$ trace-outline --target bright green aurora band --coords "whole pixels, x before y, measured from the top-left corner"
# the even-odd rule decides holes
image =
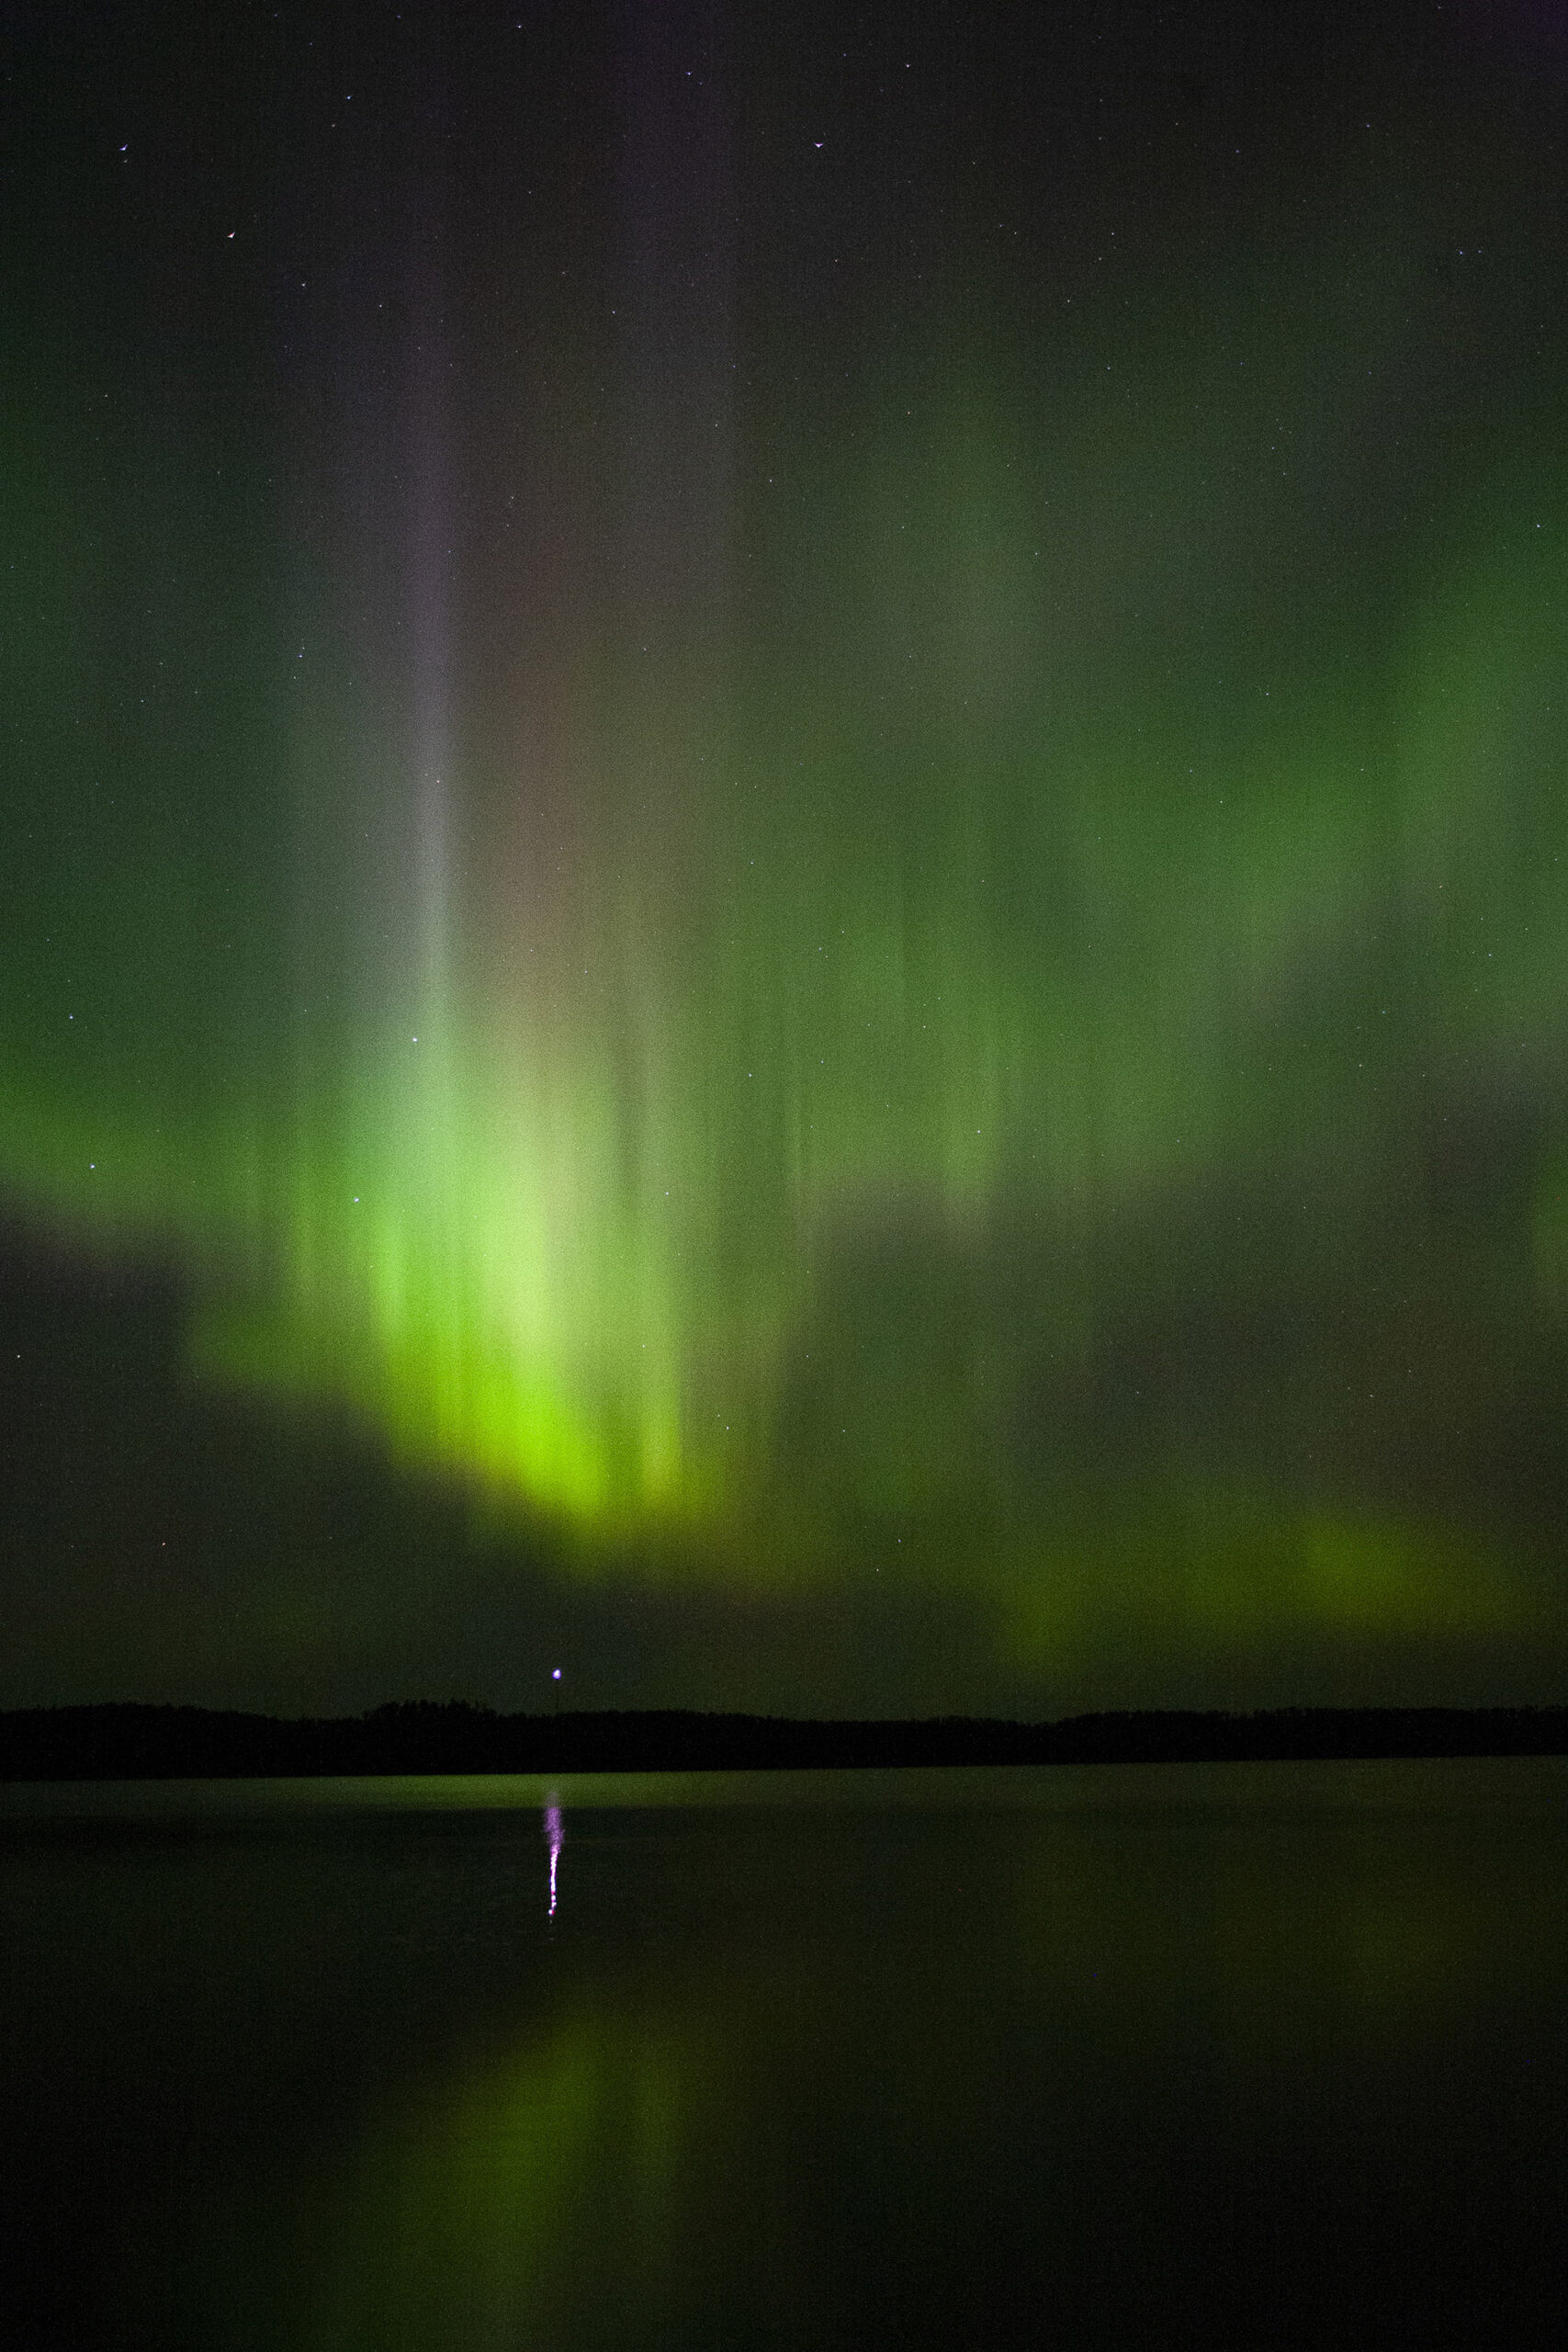
[[[1567,514],[1551,379],[1509,372],[1544,340],[1506,201],[1490,187],[1498,257],[1459,258],[1464,223],[1390,202],[1268,254],[1244,232],[1195,264],[1095,262],[1021,306],[1004,277],[940,281],[905,333],[833,326],[805,364],[710,322],[667,327],[639,261],[576,343],[494,323],[469,278],[416,292],[349,364],[348,413],[251,458],[112,400],[115,355],[73,358],[39,326],[11,423],[13,872],[0,1041],[0,1182],[25,1225],[111,1257],[174,1259],[191,1281],[190,1377],[364,1419],[409,1469],[457,1476],[483,1521],[550,1530],[559,1573],[823,1595],[871,1576],[956,1591],[995,1615],[1000,1656],[1039,1684],[1119,1645],[1265,1660],[1279,1644],[1529,1639],[1553,1625],[1568,1290],[1568,821],[1562,692]],[[373,381],[390,445],[355,456]],[[1471,332],[1501,339],[1491,373],[1454,356]]]

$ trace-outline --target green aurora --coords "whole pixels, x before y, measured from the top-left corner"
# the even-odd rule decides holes
[[[711,14],[674,18],[626,79],[610,18],[571,65],[543,18],[526,90],[479,54],[441,65],[451,131],[428,128],[416,78],[344,17],[360,122],[325,129],[329,69],[200,49],[180,104],[264,119],[211,181],[175,151],[174,99],[127,100],[123,163],[107,96],[118,18],[72,111],[27,135],[61,164],[13,257],[5,438],[7,843],[0,937],[0,1194],[19,1235],[98,1265],[176,1269],[189,1389],[367,1436],[395,1475],[457,1493],[476,1544],[531,1545],[557,1584],[799,1608],[824,1626],[873,1580],[976,1613],[983,1663],[945,1682],[940,1657],[860,1702],[1174,1691],[1509,1695],[1561,1658],[1568,1304],[1568,865],[1561,172],[1525,51],[1431,59],[1419,107],[1359,50],[1322,74],[1288,139],[1285,65],[1150,64],[1093,166],[1077,124],[1102,68],[1078,58],[1057,141],[998,139],[971,187],[937,33],[867,30],[810,140],[788,61]],[[841,161],[901,43],[919,93]],[[914,150],[942,153],[901,223],[898,177]],[[612,138],[587,94],[601,68],[622,109]],[[527,131],[508,161],[489,138],[507,104]],[[1246,164],[1221,159],[1233,116],[1251,128]],[[17,71],[59,70],[39,34]]]

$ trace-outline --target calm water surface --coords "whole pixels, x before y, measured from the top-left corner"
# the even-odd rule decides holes
[[[6,2345],[308,2352],[1020,2344],[1320,2343],[1558,2338],[1568,2272],[1568,1764],[1517,1762],[345,1783],[178,1784],[0,1791]]]

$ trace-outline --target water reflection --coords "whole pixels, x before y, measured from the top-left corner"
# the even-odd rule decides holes
[[[1222,1821],[1003,1824],[986,1818],[838,1824],[736,1821],[603,1838],[582,1817],[567,1982],[492,2052],[366,2121],[349,2162],[317,2180],[291,2256],[276,2211],[266,2214],[242,2312],[232,2254],[222,2264],[227,2327],[204,2326],[209,2344],[446,2352],[446,2346],[940,2346],[981,2339],[1141,2342],[1177,2310],[1264,2341],[1282,2263],[1310,2330],[1354,2329],[1393,2278],[1406,2307],[1429,2291],[1519,2293],[1523,2272],[1496,2275],[1497,2238],[1523,2234],[1486,2171],[1517,2182],[1521,2135],[1540,2158],[1559,2138],[1540,2069],[1562,2085],[1564,1905],[1524,1847],[1447,1826]],[[685,1897],[704,1875],[727,1890],[714,1926]],[[1562,2251],[1560,2163],[1557,2215],[1538,2243]],[[558,1804],[545,1809],[554,1866],[561,1833]]]
[[[563,1813],[558,1799],[553,1794],[544,1811],[544,1833],[549,1847],[549,1881],[548,1917],[553,1919],[557,1912],[558,1859],[564,1840]]]
[[[676,2237],[677,2175],[696,2098],[682,2052],[637,2018],[592,2006],[574,2010],[427,2095],[390,2108],[363,2135],[348,2162],[302,2198],[296,2189],[227,2236],[191,2332],[209,2346],[272,2352],[473,2352],[476,2346],[561,2346],[600,2339],[608,2315],[623,2315],[627,2345],[642,2341],[634,2315],[658,2332],[660,2279],[668,2276]]]
[[[562,1792],[541,1782],[522,1815],[437,1815],[71,1847],[11,1877],[0,1987],[30,2032],[0,2046],[7,2112],[53,2117],[58,2160],[18,2177],[18,2226],[100,2249],[98,2311],[18,2340],[212,2352],[501,2352],[1040,2342],[1141,2344],[1192,2335],[1279,2342],[1280,2280],[1290,2280],[1295,2338],[1316,2342],[1525,2330],[1567,2271],[1568,1815],[1201,1806],[1064,1814],[676,1807],[610,1811],[573,1798],[572,1905],[558,1902]],[[515,1830],[533,1818],[551,1856],[549,1909]],[[100,2218],[62,2205],[96,2165]]]

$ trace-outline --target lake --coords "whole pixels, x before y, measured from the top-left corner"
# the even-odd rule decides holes
[[[0,1791],[6,2346],[310,2352],[700,2347],[1148,2344],[1224,2337],[1256,2345],[1556,2337],[1568,2267],[1568,1759],[531,1780],[14,1786]]]

